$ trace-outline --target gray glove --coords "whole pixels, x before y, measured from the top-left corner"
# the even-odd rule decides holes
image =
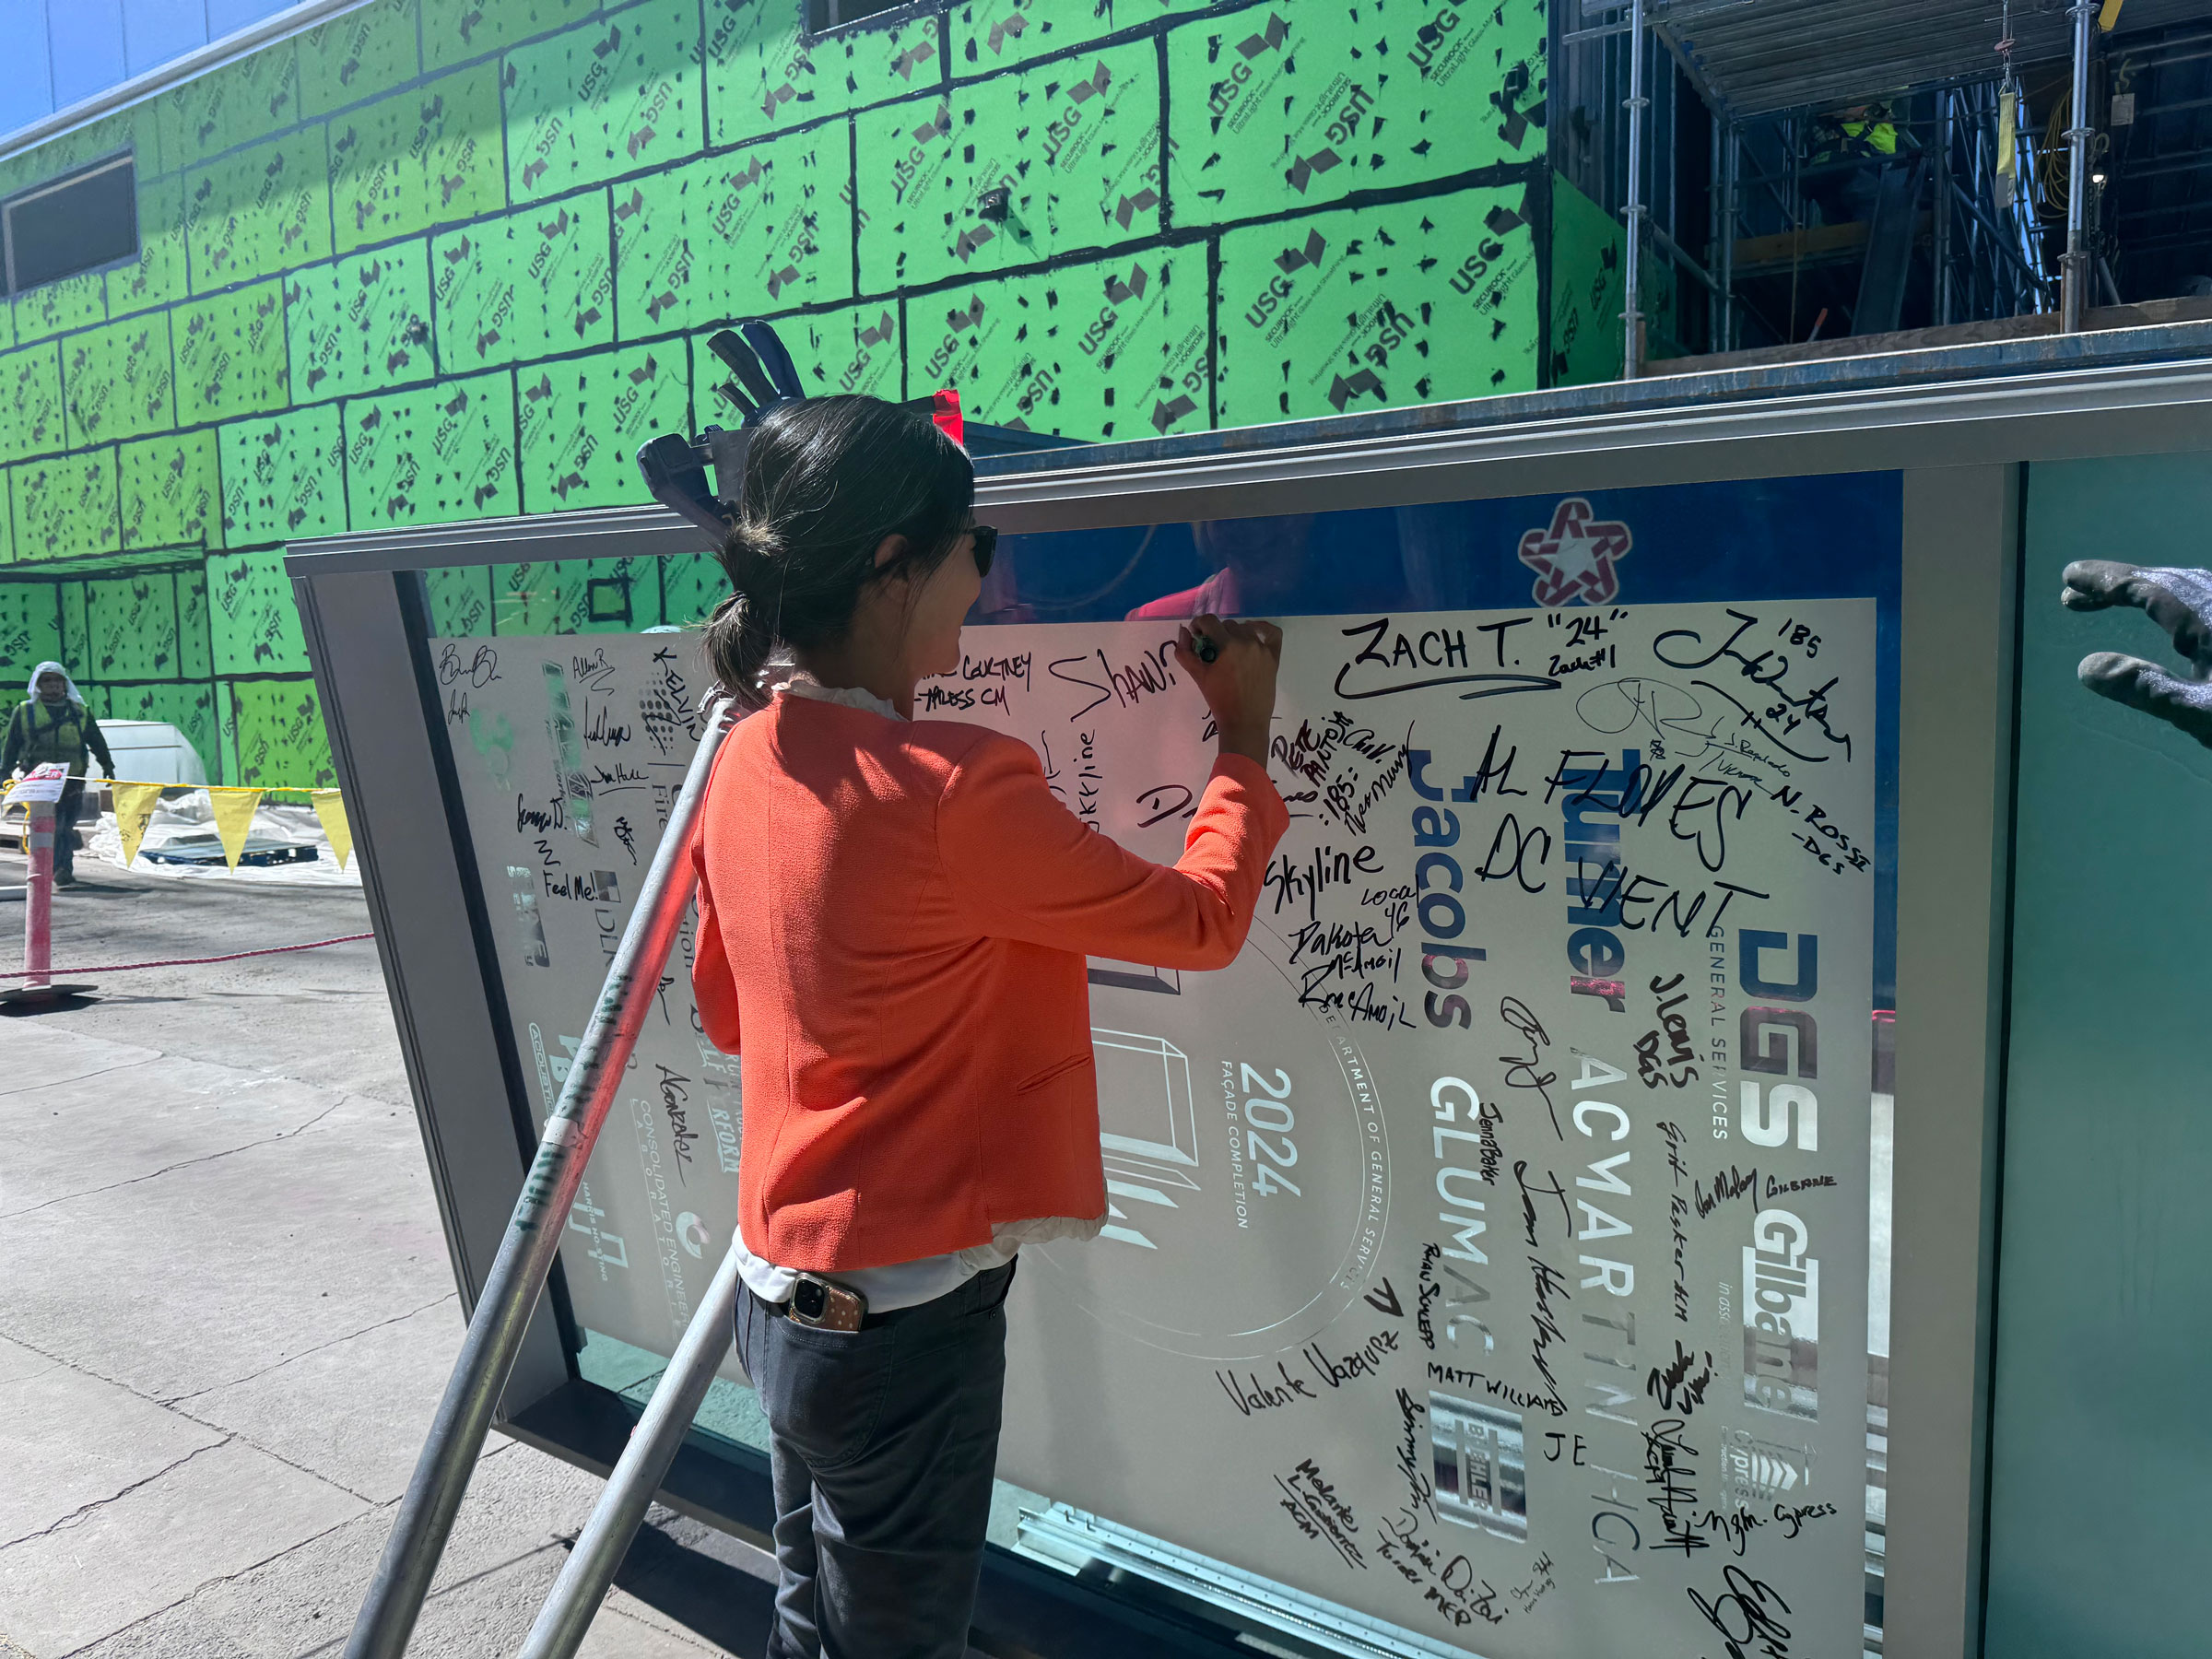
[[[2180,677],[2141,659],[2108,651],[2085,656],[2077,669],[2079,678],[2092,692],[2160,718],[2212,748],[2212,571],[2173,568],[2146,568],[2124,562],[2091,559],[2074,562],[2065,567],[2061,602],[2069,609],[2088,612],[2128,605],[2144,610],[2170,634],[2177,650],[2191,660],[2187,677]]]

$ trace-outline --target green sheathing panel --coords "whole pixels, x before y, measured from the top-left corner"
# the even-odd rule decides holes
[[[331,193],[336,252],[343,253],[500,209],[506,202],[497,65],[487,64],[447,75],[339,116],[330,122]]]
[[[297,44],[300,71],[299,96],[303,115],[315,118],[414,78],[419,74],[418,14],[415,0],[378,0],[342,15],[300,36]]]
[[[432,72],[563,28],[596,9],[590,0],[422,0],[422,47],[425,69]]]
[[[731,583],[717,559],[710,553],[673,556],[663,560],[662,580],[665,622],[680,626],[689,626],[704,622],[731,590]]]
[[[280,282],[274,280],[177,306],[171,314],[172,341],[176,362],[176,402],[179,423],[190,426],[283,406],[287,400],[287,364]]]
[[[599,631],[629,631],[661,624],[661,595],[655,559],[545,561],[492,567],[495,632],[501,634],[586,633]]]
[[[777,328],[806,387],[826,393],[862,394],[898,402],[903,395],[904,352],[898,301],[888,299],[779,322]],[[713,394],[712,388],[731,379],[730,371],[706,349],[704,336],[693,337],[693,380],[698,418],[702,422],[735,418],[728,405]]]
[[[142,176],[137,190],[137,227],[140,247],[137,262],[104,274],[107,315],[116,319],[183,298],[188,291],[183,182],[178,175],[147,180]]]
[[[15,562],[17,556],[14,525],[14,513],[5,470],[0,470],[0,565]],[[4,693],[5,688],[0,686],[0,693]]]
[[[492,576],[489,568],[480,567],[434,569],[424,572],[432,629],[436,636],[449,638],[489,635],[492,630]]]
[[[166,171],[181,170],[300,122],[297,39],[288,38],[179,86],[158,100],[162,165]]]
[[[233,710],[237,766],[234,782],[248,786],[305,788],[335,786],[336,781],[314,684],[307,678],[270,680],[234,680],[226,682]]]
[[[801,305],[845,300],[853,295],[850,210],[843,197],[851,172],[846,130],[833,124],[700,161],[615,190],[616,285],[620,336],[630,339],[793,310]]]
[[[64,443],[64,407],[60,346],[50,342],[23,347],[0,356],[0,460],[11,460],[60,449]]]
[[[450,375],[610,344],[614,337],[613,288],[606,192],[593,190],[441,234],[431,244],[429,264],[435,298],[440,367]]]
[[[105,448],[22,464],[9,470],[18,560],[78,557],[111,550],[120,543],[115,451]]]
[[[1467,6],[1463,0],[1363,0],[1345,6],[1265,6],[1188,23],[1169,32],[1170,126],[1178,210],[1218,218],[1241,218],[1325,204],[1358,191],[1417,184],[1545,156],[1542,114],[1546,25],[1541,6],[1516,0],[1493,7]]]
[[[351,528],[358,531],[517,513],[514,393],[511,375],[494,372],[387,397],[349,401],[342,406]]]
[[[1206,0],[1145,0],[1145,5],[1117,10],[1112,5],[1072,6],[1054,0],[982,0],[952,8],[951,53],[955,76],[975,76],[1018,65],[1036,58],[1084,45],[1129,24],[1203,9]]]
[[[285,311],[290,383],[297,403],[359,394],[399,382],[434,378],[430,318],[431,305],[428,241],[419,240],[307,268],[287,279]]]
[[[168,312],[156,312],[73,335],[63,343],[63,374],[68,442],[73,448],[170,429],[175,425],[173,363]]]
[[[522,375],[519,406],[523,508],[532,513],[650,501],[634,459],[640,446],[661,431],[691,431],[688,354],[681,341],[613,350],[547,365]]]
[[[124,549],[222,545],[217,432],[205,429],[190,433],[168,434],[118,446],[120,491],[120,542]]]
[[[39,183],[88,162],[125,150],[135,152],[137,171],[142,177],[176,165],[164,159],[159,132],[160,119],[155,103],[147,102],[77,128],[0,161],[0,194],[11,194],[25,186]]]
[[[43,660],[60,660],[62,646],[58,586],[54,582],[27,580],[0,582],[0,707],[21,693],[31,669]]]
[[[554,195],[642,168],[658,166],[699,152],[704,145],[703,81],[700,65],[701,13],[697,0],[643,0],[507,54],[505,105],[512,194],[519,202]]]
[[[212,782],[221,782],[216,686],[204,680],[185,679],[164,684],[118,685],[105,688],[109,706],[100,718],[118,720],[148,720],[164,722],[177,728],[192,745]]]
[[[17,341],[27,344],[101,322],[107,317],[104,277],[99,273],[86,273],[43,285],[16,297],[12,307],[14,330]]]
[[[706,67],[712,144],[719,148],[940,85],[944,77],[941,18],[910,18],[887,27],[858,28],[806,43],[800,37],[801,6],[793,0],[708,0]]]
[[[1237,426],[1532,389],[1535,387],[1538,313],[1532,231],[1524,214],[1526,186],[1465,191],[1445,198],[1323,214],[1231,232],[1222,237],[1217,386],[1219,424]]]
[[[1207,388],[1206,253],[1202,247],[1154,250],[990,282],[909,301],[909,382],[921,393],[948,385],[961,392],[963,409],[977,420],[1094,440],[1156,436],[1206,426]]]
[[[1552,175],[1551,384],[1559,386],[1618,380],[1621,371],[1624,347],[1622,265],[1624,239],[1621,224],[1563,177]]]
[[[344,532],[348,524],[345,509],[344,448],[338,407],[333,405],[223,426],[217,433],[222,487],[224,540],[230,545],[266,544]]]
[[[1143,41],[955,86],[948,96],[930,95],[864,113],[856,118],[861,153],[882,159],[859,169],[859,258],[863,292],[932,282],[1036,263],[1076,251],[1104,248],[1148,238],[1161,229],[1159,82],[1156,47]],[[1005,191],[1004,214],[989,219],[977,210],[987,192]]]
[[[203,293],[282,267],[328,256],[331,252],[330,182],[324,125],[318,124],[249,147],[187,172],[184,178],[185,237],[193,290]]]
[[[86,616],[85,582],[73,581],[61,583],[62,649],[57,657],[66,665],[87,664],[89,660],[89,642]]]
[[[179,663],[174,578],[170,572],[86,582],[91,656],[83,665],[93,678],[102,681],[175,678]]]
[[[211,624],[206,571],[205,566],[181,571],[176,575],[180,674],[186,679],[207,681],[213,675]],[[202,750],[204,759],[212,752]]]
[[[284,574],[282,550],[231,555],[209,559],[207,569],[215,673],[221,677],[304,671],[310,666],[288,578]]]

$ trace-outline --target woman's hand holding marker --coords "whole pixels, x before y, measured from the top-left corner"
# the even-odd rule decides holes
[[[1198,687],[1215,718],[1220,753],[1241,755],[1265,765],[1272,722],[1282,640],[1281,630],[1272,622],[1230,620],[1203,614],[1180,627],[1175,650],[1178,664]]]

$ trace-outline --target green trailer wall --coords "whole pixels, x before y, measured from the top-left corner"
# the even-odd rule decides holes
[[[747,315],[775,319],[813,387],[901,397],[957,385],[972,418],[1088,439],[1130,438],[1517,391],[1618,373],[1618,225],[1550,173],[1544,121],[1547,20],[1543,0],[1359,0],[1196,6],[1182,0],[997,0],[912,6],[814,41],[801,32],[801,0],[380,0],[0,164],[0,194],[128,147],[137,158],[141,255],[18,297],[0,314],[0,677],[16,682],[42,655],[65,659],[103,714],[174,719],[228,782],[325,783],[331,767],[279,549],[311,535],[641,500],[630,456],[643,437],[714,418],[705,335]],[[719,596],[717,571],[573,572],[506,566],[475,587],[432,593],[438,617],[466,630],[563,630],[694,620]]]

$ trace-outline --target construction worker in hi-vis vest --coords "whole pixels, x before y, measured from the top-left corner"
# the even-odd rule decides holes
[[[75,826],[84,794],[88,751],[98,758],[112,777],[114,762],[104,736],[70,676],[60,663],[47,660],[32,670],[26,700],[11,713],[0,755],[0,781],[41,764],[60,763],[71,773],[55,811],[54,878],[56,886],[74,886]]]

